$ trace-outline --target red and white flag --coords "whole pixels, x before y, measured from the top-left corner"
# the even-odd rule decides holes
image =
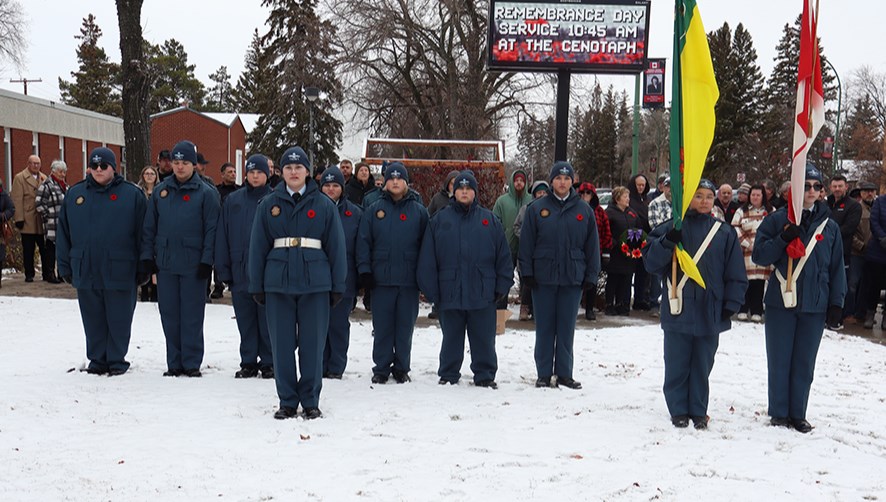
[[[794,134],[793,139],[793,154],[791,174],[791,194],[788,212],[790,221],[797,224],[801,223],[803,204],[806,160],[808,151],[822,126],[825,118],[822,76],[817,33],[817,15],[812,0],[803,0],[804,4],[801,23],[799,64]]]

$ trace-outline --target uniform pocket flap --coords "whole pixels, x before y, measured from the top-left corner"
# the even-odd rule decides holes
[[[570,252],[570,257],[575,260],[584,260],[585,256],[585,254],[583,250],[579,249],[571,249]]]

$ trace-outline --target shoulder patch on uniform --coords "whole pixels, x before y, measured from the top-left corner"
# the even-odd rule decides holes
[[[277,217],[281,214],[281,210],[280,206],[276,205],[275,205],[271,207],[270,213],[273,217]]]
[[[386,215],[385,211],[383,210],[378,210],[376,213],[376,217],[379,219],[383,219]]]
[[[83,196],[78,196],[75,201],[75,202],[77,205],[81,205],[84,203],[85,199]]]
[[[550,216],[550,212],[549,209],[545,208],[544,208],[540,211],[540,215],[542,218],[546,218]]]
[[[168,195],[168,190],[166,189],[162,189],[159,194],[161,198],[166,198]]]

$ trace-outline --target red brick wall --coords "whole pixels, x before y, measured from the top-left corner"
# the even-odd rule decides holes
[[[75,183],[83,179],[83,175],[84,167],[83,162],[82,143],[82,139],[66,138],[65,139],[65,161],[68,167],[67,181],[71,184]]]
[[[152,157],[155,161],[160,151],[166,149],[171,150],[178,141],[188,140],[196,144],[198,149],[209,162],[205,174],[213,179],[216,183],[220,183],[220,176],[219,167],[226,162],[233,162],[235,158],[233,152],[228,153],[228,129],[226,125],[188,109],[184,109],[174,113],[155,118],[151,125],[151,147]],[[245,145],[245,133],[243,142]]]
[[[235,164],[236,158],[236,152],[238,149],[242,151],[244,165],[247,158],[248,152],[246,152],[246,138],[247,134],[243,125],[239,118],[237,118],[231,128],[231,144],[229,154],[229,162]]]
[[[48,175],[49,175],[52,161],[61,158],[61,152],[59,148],[59,136],[41,133],[38,133],[39,139],[38,143],[39,153],[42,162],[41,171]]]
[[[12,175],[14,176],[27,167],[27,158],[31,155],[33,150],[32,139],[32,133],[27,131],[12,129],[11,138],[11,151]]]

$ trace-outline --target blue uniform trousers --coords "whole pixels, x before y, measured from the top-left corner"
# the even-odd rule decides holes
[[[349,333],[350,327],[349,316],[355,304],[355,296],[345,296],[335,307],[330,310],[330,316],[323,361],[323,373],[344,374],[347,362],[347,354],[349,346]]]
[[[273,353],[276,387],[281,406],[297,408],[300,402],[303,408],[318,407],[322,383],[322,370],[323,354],[329,319],[329,292],[298,295],[271,293],[266,294],[267,317]],[[295,350],[298,349],[298,371],[296,367]]]
[[[79,307],[86,337],[86,350],[90,369],[99,370],[127,370],[131,364],[124,360],[129,348],[133,315],[137,296],[136,287],[133,280],[133,287],[129,290],[77,289]]]
[[[815,363],[824,328],[826,313],[803,313],[770,306],[766,309],[766,321],[765,326],[768,372],[769,416],[779,418],[805,419],[810,389],[813,379]]]
[[[273,366],[271,343],[268,328],[265,306],[258,305],[250,294],[243,292],[232,292],[232,299],[237,323],[241,338],[240,347],[241,367],[258,367],[260,362],[261,367]]]
[[[412,340],[415,323],[418,313],[419,292],[417,288],[410,287],[386,286],[378,286],[372,290],[372,318],[374,334],[373,347],[374,374],[388,376],[392,370],[397,372],[408,373],[410,369]]]
[[[688,415],[696,417],[706,417],[709,399],[709,377],[713,367],[715,356],[719,343],[719,334],[707,336],[696,336],[692,334],[669,330],[664,331],[664,351],[665,373],[663,389],[670,416]]]
[[[202,363],[204,352],[203,326],[204,322],[206,295],[205,291],[206,281],[195,277],[173,274],[160,271],[158,275],[158,304],[163,328],[166,340],[168,370],[180,370],[199,369]]]
[[[576,319],[583,289],[579,286],[539,286],[533,290],[533,309],[536,325],[535,355],[538,377],[547,379],[555,374],[559,377],[573,378],[573,348]]]
[[[496,326],[496,306],[490,303],[486,308],[469,310],[447,309],[439,312],[443,336],[439,359],[440,363],[438,374],[441,378],[451,382],[459,381],[461,375],[460,371],[464,358],[465,333],[467,333],[470,346],[471,360],[470,368],[474,375],[475,382],[495,379],[497,368],[497,358],[495,350]]]

